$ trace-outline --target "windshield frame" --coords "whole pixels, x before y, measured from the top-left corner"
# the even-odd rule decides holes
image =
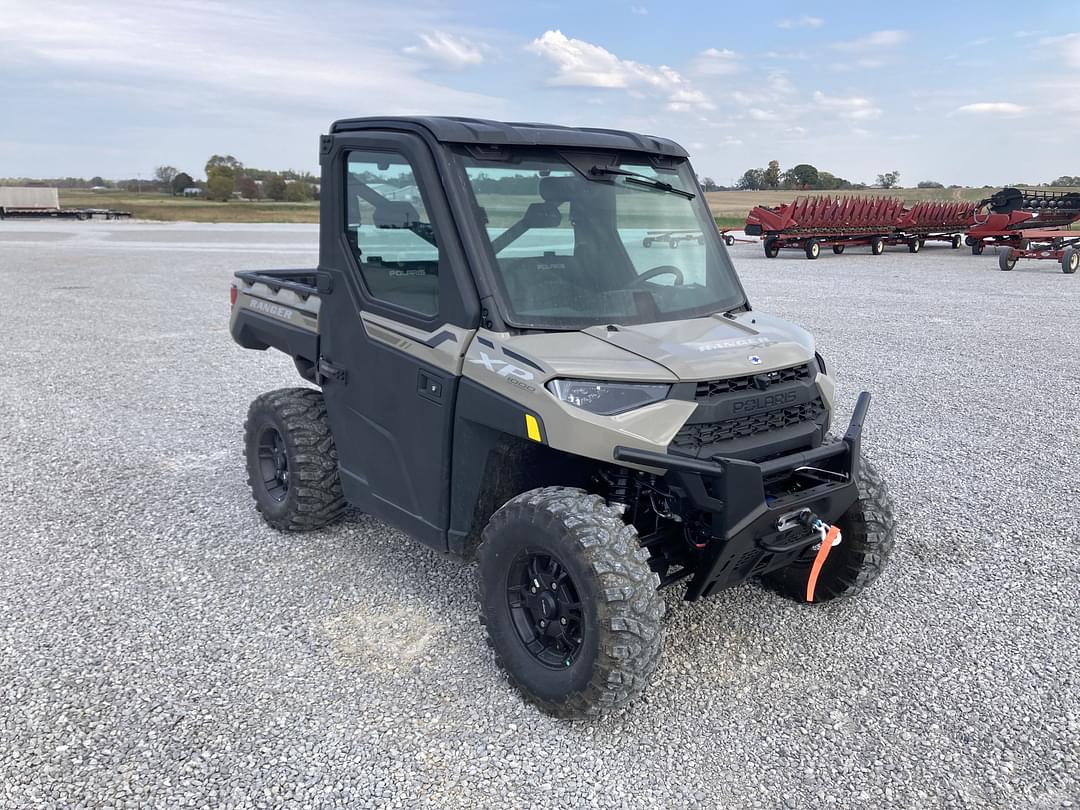
[[[734,310],[751,308],[746,292],[732,262],[689,160],[643,152],[621,151],[617,152],[553,146],[484,146],[481,150],[462,143],[451,148],[448,162],[454,175],[452,185],[462,192],[467,203],[461,227],[469,229],[471,240],[477,244],[484,267],[476,269],[488,282],[487,286],[503,322],[514,330],[537,332],[581,331],[587,328],[612,323],[602,318],[542,318],[524,317],[514,309],[481,212],[481,207],[466,169],[466,164],[497,169],[512,165],[511,156],[556,158],[589,182],[614,183],[618,176],[589,176],[589,167],[596,165],[616,167],[649,165],[658,170],[681,171],[680,185],[695,196],[686,200],[701,227],[705,250],[712,253],[719,273],[723,274],[732,289],[731,297],[696,307],[664,312],[657,318],[642,317],[616,320],[617,324],[627,326],[687,320],[706,317]],[[669,192],[636,186],[636,192],[644,194],[664,194]]]

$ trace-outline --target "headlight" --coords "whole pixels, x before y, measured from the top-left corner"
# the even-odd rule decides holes
[[[556,379],[547,382],[547,388],[561,401],[600,415],[614,415],[665,399],[671,387],[666,384],[621,383],[566,379]]]

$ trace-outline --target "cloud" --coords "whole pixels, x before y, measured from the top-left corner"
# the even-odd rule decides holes
[[[581,40],[566,37],[560,30],[549,30],[527,46],[528,50],[543,57],[555,65],[557,73],[547,81],[552,85],[621,89],[638,94],[645,94],[666,99],[669,111],[686,111],[695,107],[709,109],[713,106],[705,94],[672,68],[662,65],[656,67],[620,58],[603,47]]]
[[[909,38],[908,32],[901,30],[881,30],[853,40],[832,43],[831,47],[838,50],[855,53],[870,51],[897,46],[906,42]]]
[[[815,29],[821,27],[825,22],[822,18],[804,14],[797,18],[786,18],[781,20],[776,23],[776,27],[783,29],[806,28]]]
[[[408,46],[402,50],[407,54],[424,58],[436,62],[453,69],[460,69],[481,64],[485,61],[484,48],[473,43],[466,38],[441,31],[435,31],[430,33],[422,33],[418,35],[423,44]]]
[[[154,89],[158,105],[200,111],[222,106],[236,111],[258,107],[278,116],[281,110],[270,101],[290,100],[306,107],[341,110],[342,99],[364,98],[365,107],[398,114],[436,107],[449,112],[456,102],[477,109],[484,95],[458,91],[420,77],[421,63],[382,44],[386,36],[326,33],[314,49],[288,47],[314,31],[305,15],[286,12],[262,15],[258,7],[240,3],[223,5],[194,1],[167,4],[125,5],[102,2],[91,10],[74,2],[48,8],[26,8],[15,23],[0,16],[0,61],[14,59],[89,80],[111,80]],[[358,54],[380,68],[376,71],[341,69]],[[382,26],[385,20],[369,17],[372,26]],[[436,46],[447,41],[433,38]]]
[[[848,97],[834,96],[829,96],[820,91],[814,91],[813,100],[818,107],[833,112],[840,117],[846,119],[863,121],[879,118],[883,111],[868,98],[857,96]]]
[[[1080,33],[1076,32],[1058,36],[1044,37],[1039,40],[1038,45],[1042,48],[1050,48],[1056,57],[1062,57],[1066,65],[1073,68],[1080,69]]]
[[[722,75],[729,75],[740,72],[742,67],[735,52],[727,49],[719,50],[715,48],[710,48],[700,53],[695,59],[692,70],[696,74],[713,76]]]
[[[770,50],[762,54],[762,57],[769,59],[792,60],[805,60],[809,58],[809,53],[804,50],[792,50],[788,51]]]
[[[630,8],[631,14],[638,16],[648,16],[648,11],[647,7],[639,5],[632,5]]]
[[[766,121],[770,122],[779,120],[780,116],[776,112],[769,110],[765,110],[758,108],[751,108],[748,113],[751,119],[758,121]]]
[[[956,109],[955,113],[992,116],[999,117],[1012,117],[1020,115],[1025,111],[1025,107],[1011,102],[980,102],[961,106]]]

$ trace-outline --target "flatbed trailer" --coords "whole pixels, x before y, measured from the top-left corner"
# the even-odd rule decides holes
[[[1020,238],[1017,247],[1007,243],[998,249],[999,268],[1004,271],[1012,271],[1019,259],[1052,260],[1059,263],[1064,274],[1074,274],[1080,266],[1080,231],[1057,229],[1029,229],[1014,232]]]
[[[66,209],[16,208],[0,207],[0,220],[7,219],[72,219],[84,221],[97,217],[109,220],[128,218],[132,216],[130,212],[110,209]]]

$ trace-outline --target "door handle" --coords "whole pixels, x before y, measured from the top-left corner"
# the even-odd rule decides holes
[[[440,377],[423,370],[419,370],[418,377],[417,391],[423,397],[438,404],[442,404],[443,400],[444,380]]]

